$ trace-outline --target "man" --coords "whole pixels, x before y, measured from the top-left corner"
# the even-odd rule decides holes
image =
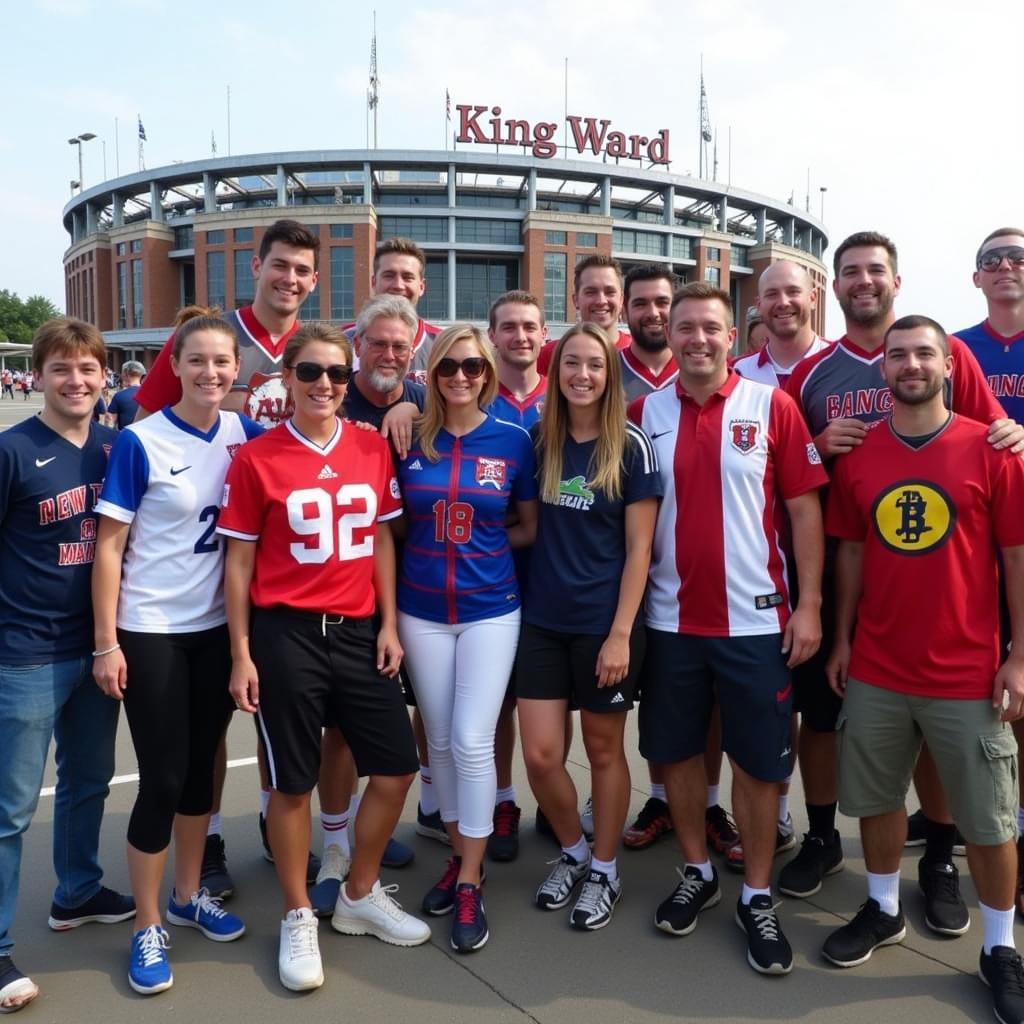
[[[868,433],[859,449],[836,461],[828,512],[828,532],[838,540],[835,643],[826,670],[831,686],[843,699],[843,738],[840,760],[840,806],[844,814],[858,817],[867,871],[868,899],[853,920],[831,934],[822,948],[825,958],[844,968],[866,961],[876,947],[900,942],[907,932],[899,899],[900,859],[907,826],[904,798],[922,739],[928,744],[967,845],[967,855],[978,894],[984,932],[979,974],[992,990],[995,1014],[1001,1022],[1024,1022],[1024,966],[1014,948],[1013,928],[1016,873],[1014,756],[1017,746],[1008,723],[1024,715],[1024,528],[1019,513],[1024,497],[1024,467],[1019,459],[986,443],[986,428],[948,411],[942,391],[953,370],[949,340],[939,324],[923,315],[899,318],[886,332],[881,370],[892,395],[892,414]],[[1004,560],[1012,622],[1013,650],[999,665],[997,544]]]
[[[391,295],[403,297],[415,308],[426,289],[425,271],[427,258],[416,243],[406,238],[395,237],[382,241],[375,250],[371,288],[373,295]],[[415,383],[424,384],[426,380],[426,370],[431,344],[441,329],[420,318],[413,341],[408,374]],[[346,335],[354,342],[357,324],[353,323],[344,328]]]
[[[690,934],[700,911],[720,901],[717,875],[707,855],[705,824],[706,777],[703,758],[713,702],[719,702],[724,749],[733,764],[733,803],[745,852],[745,880],[735,916],[748,936],[747,962],[760,973],[783,974],[792,970],[792,952],[776,917],[769,882],[776,841],[777,784],[790,774],[791,668],[813,654],[819,643],[823,536],[818,488],[828,479],[793,400],[781,391],[743,378],[730,369],[727,359],[736,335],[728,294],[701,281],[678,290],[670,310],[668,340],[679,369],[678,384],[635,401],[629,413],[656,445],[665,495],[659,511],[645,609],[647,640],[640,719],[640,751],[649,760],[664,765],[668,802],[685,861],[681,883],[656,911],[656,926],[672,935]],[[788,514],[800,587],[799,601],[791,613],[782,551],[778,539]]]
[[[2,384],[2,393],[0,393],[0,397],[9,397],[13,402],[14,398],[14,375],[10,369],[4,368],[2,374],[0,374],[0,384]]]
[[[115,432],[92,423],[93,410],[102,387],[106,356],[102,335],[93,326],[77,320],[54,319],[39,327],[33,340],[32,362],[44,400],[43,411],[0,434],[0,628],[0,877],[0,1014],[20,1009],[38,994],[37,986],[13,965],[11,929],[16,909],[23,836],[37,807],[51,736],[56,740],[57,788],[54,801],[53,860],[58,882],[48,924],[58,932],[91,922],[114,923],[134,917],[134,900],[104,887],[97,853],[104,806],[113,769],[118,705],[104,696],[92,678],[92,618],[90,582],[96,532],[95,507]]]
[[[115,427],[120,430],[134,421],[138,413],[139,407],[135,397],[146,372],[143,363],[129,359],[121,368],[121,389],[111,399],[107,406],[107,411],[104,419],[105,425]]]
[[[666,266],[653,264],[633,268],[626,277],[624,284],[624,302],[626,319],[629,329],[629,345],[620,350],[623,370],[623,384],[627,402],[663,388],[675,381],[678,371],[667,342],[666,333],[668,314],[674,293],[680,281]]]
[[[745,377],[778,387],[785,386],[796,364],[828,347],[828,343],[815,333],[811,324],[811,318],[817,304],[817,295],[807,270],[795,262],[782,260],[765,269],[758,280],[757,310],[769,333],[769,339],[763,347],[738,358],[733,368]]]
[[[890,410],[892,398],[879,374],[884,334],[895,320],[893,304],[900,287],[895,244],[878,232],[859,232],[845,239],[835,251],[833,289],[845,316],[846,335],[837,343],[796,365],[785,388],[802,410],[820,455],[827,462],[862,445],[870,424]],[[826,641],[821,652],[793,675],[797,709],[801,715],[798,754],[810,826],[798,855],[781,869],[778,885],[783,894],[800,898],[818,892],[825,877],[844,868],[843,855],[835,820],[838,793],[836,729],[840,702],[827,686],[823,674],[831,638],[832,557],[826,559],[823,617]],[[951,860],[956,833],[940,785],[928,758],[922,755],[917,775],[917,790],[928,821],[922,878],[928,921],[941,924],[944,934],[956,934],[967,920],[967,910],[960,895],[957,872]],[[947,387],[953,411],[990,426],[990,441],[997,446],[1015,445],[1021,432],[1005,415],[988,388],[975,359],[963,343],[951,338],[952,373]]]
[[[625,349],[630,343],[630,334],[620,331],[619,326],[623,308],[623,274],[618,261],[607,255],[594,254],[578,262],[574,271],[573,303],[577,311],[577,319],[582,322],[591,322],[602,328],[608,337],[618,349]],[[543,348],[538,363],[538,372],[546,377],[554,348],[553,340]]]

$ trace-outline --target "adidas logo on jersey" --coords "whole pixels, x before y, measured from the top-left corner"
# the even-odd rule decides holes
[[[325,464],[319,473],[317,477],[318,480],[324,480],[336,478],[338,474],[332,470],[329,466]]]
[[[423,468],[421,462],[417,457],[408,467],[409,470],[422,470]]]
[[[625,700],[621,692],[618,692],[611,698],[609,703],[612,704],[624,703]]]

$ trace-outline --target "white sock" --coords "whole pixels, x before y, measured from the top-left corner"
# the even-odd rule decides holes
[[[896,916],[899,911],[899,894],[900,872],[882,874],[866,871],[869,898],[874,899],[879,905],[882,912],[890,916]]]
[[[665,785],[651,782],[650,787],[650,796],[659,799],[663,802],[667,802],[667,798]]]
[[[771,896],[771,892],[770,888],[755,888],[751,887],[744,882],[741,895],[741,903],[748,907],[752,898],[758,895],[766,895]]]
[[[706,808],[711,808],[719,804],[719,794],[720,786],[716,784],[714,785],[708,785],[707,789],[706,804]]]
[[[351,856],[349,838],[347,829],[349,818],[348,810],[339,814],[328,814],[321,811],[320,818],[323,850],[325,854],[329,846],[337,846],[346,857]]]
[[[781,823],[786,823],[789,813],[789,795],[788,792],[779,796],[778,801],[778,821]]]
[[[710,881],[714,878],[713,869],[710,860],[706,860],[705,862],[696,864],[687,862],[684,866],[684,870],[689,867],[693,867],[699,871],[705,881]]]
[[[1024,807],[1020,807],[1018,810],[1018,830],[1019,834],[1024,834]]]
[[[221,816],[219,811],[215,813],[211,813],[208,825],[207,835],[221,835]]]
[[[1015,948],[1013,929],[1015,909],[999,910],[989,907],[979,901],[979,908],[982,914],[983,924],[983,951],[987,954],[991,954],[992,948],[996,946]]]
[[[585,863],[589,857],[590,850],[582,833],[579,839],[572,847],[562,847],[563,852],[572,857],[577,864]]]
[[[261,789],[260,794],[260,805],[261,813],[265,819],[267,816],[268,809],[271,790],[267,789]]]
[[[419,804],[423,814],[429,816],[439,811],[439,804],[436,792],[433,785],[430,766],[420,764],[420,793]]]
[[[591,858],[591,870],[598,871],[606,875],[610,881],[616,881],[618,878],[616,858],[606,862],[593,857]]]
[[[497,789],[495,797],[495,806],[502,802],[509,801],[515,803],[516,797],[516,791],[514,785],[504,788]]]

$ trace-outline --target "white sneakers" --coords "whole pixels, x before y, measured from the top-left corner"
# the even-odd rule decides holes
[[[302,907],[288,912],[280,927],[279,964],[279,975],[282,985],[291,991],[302,991],[314,989],[322,986],[324,978],[317,936],[318,921],[310,907]]]
[[[338,932],[351,935],[372,935],[387,943],[402,946],[416,946],[428,941],[431,936],[431,930],[427,924],[404,911],[391,895],[399,889],[397,885],[382,886],[378,880],[369,893],[360,900],[350,901],[347,895],[346,884],[342,884],[331,922],[332,927]]]
[[[347,877],[351,864],[351,858],[345,855],[340,847],[333,843],[325,847],[321,861],[321,867],[316,879],[317,886],[325,881],[334,880],[341,882]]]

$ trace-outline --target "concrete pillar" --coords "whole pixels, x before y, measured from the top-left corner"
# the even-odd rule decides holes
[[[795,218],[789,217],[786,221],[784,229],[784,243],[788,246],[793,247],[795,243]]]
[[[151,208],[150,219],[156,221],[162,222],[164,219],[161,196],[161,190],[157,181],[150,181],[150,206]]]
[[[364,162],[363,167],[364,178],[363,195],[363,203],[366,205],[372,205],[373,200],[372,179],[372,168],[370,162]]]
[[[453,163],[448,165],[447,176],[447,183],[448,205],[451,207],[455,207],[457,203],[456,188],[456,171],[455,164]]]
[[[607,217],[611,217],[611,180],[609,176],[604,176],[601,182],[601,215]]]
[[[448,250],[448,262],[447,266],[448,276],[448,318],[451,322],[456,320],[456,254],[454,249]]]
[[[217,213],[216,188],[216,181],[213,174],[204,171],[203,176],[203,187],[204,213]]]
[[[766,238],[767,210],[764,208],[759,208],[756,213],[756,237],[759,245],[765,244]]]
[[[112,195],[112,226],[116,228],[123,226],[124,220],[124,198],[122,194],[115,192]]]
[[[95,205],[88,201],[85,206],[85,230],[87,235],[95,234],[97,230],[97,211]]]
[[[674,224],[674,210],[675,188],[670,185],[663,190],[663,223],[671,228]]]
[[[536,211],[537,205],[537,173],[535,168],[530,168],[528,175],[528,198],[527,211],[532,212]]]
[[[718,220],[718,230],[723,233],[728,233],[728,202],[726,196],[722,196],[719,203]]]
[[[288,205],[287,182],[287,176],[283,165],[278,165],[276,172],[276,180],[277,202],[277,207],[285,207]]]

